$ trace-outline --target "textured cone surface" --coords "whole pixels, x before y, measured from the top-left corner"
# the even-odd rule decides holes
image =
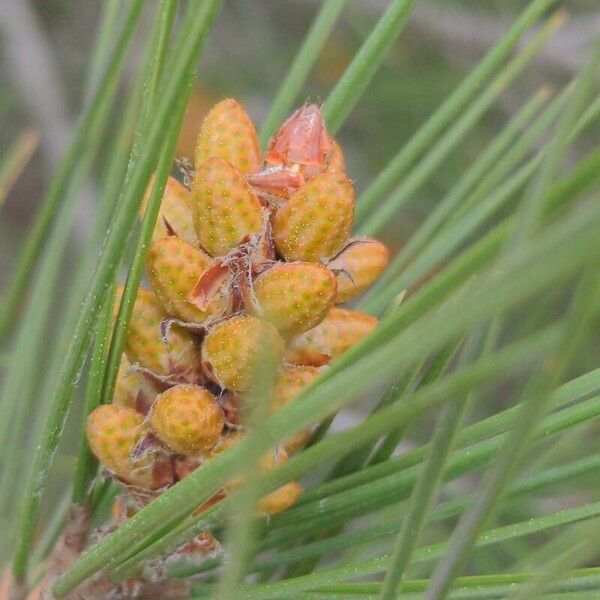
[[[190,191],[174,177],[169,177],[167,180],[159,212],[151,241],[155,241],[173,233],[195,247],[198,243],[193,224]],[[143,217],[154,182],[154,178],[152,178],[139,212]]]
[[[224,293],[215,295],[205,311],[201,310],[188,300],[188,296],[198,281],[203,272],[210,266],[212,259],[203,251],[190,245],[176,236],[170,236],[157,241],[149,249],[147,260],[147,268],[149,279],[156,294],[167,313],[185,321],[197,323],[202,323],[208,320],[225,316],[231,311],[231,295]]]
[[[242,175],[227,161],[217,158],[212,158],[199,166],[194,181],[192,192],[192,207],[195,231],[202,247],[212,256],[221,256],[228,253],[248,236],[260,233],[263,227],[263,210],[260,202]]]
[[[287,366],[281,370],[274,386],[272,407],[274,411],[278,410],[293,400],[309,385],[314,381],[319,374],[319,370],[312,366]],[[303,448],[310,436],[310,430],[304,430],[297,433],[284,442],[284,449],[290,454],[294,453]]]
[[[350,301],[364,292],[367,288],[373,284],[388,264],[389,258],[389,253],[385,245],[376,240],[368,238],[356,238],[350,240],[346,248],[327,264],[336,273],[337,289],[336,303],[341,303]]]
[[[132,365],[126,355],[122,354],[121,360],[115,386],[115,391],[113,399],[114,404],[134,409],[142,413],[146,413],[152,404],[159,392],[158,387],[145,376],[141,373],[131,369]]]
[[[276,249],[287,261],[302,261],[319,262],[334,256],[344,245],[348,237],[352,224],[354,209],[354,193],[350,182],[345,175],[337,173],[326,173],[316,176],[303,185],[276,214],[273,220],[273,232]]]
[[[319,366],[338,356],[359,342],[374,330],[378,322],[376,318],[358,311],[339,308],[332,308],[326,318],[317,326],[304,334],[293,339],[288,347],[285,358],[291,363],[303,365],[311,365]]]
[[[243,106],[233,99],[226,99],[214,106],[204,119],[197,142],[195,153],[195,164],[197,168],[210,158],[220,158],[228,161],[241,173],[246,174],[254,172],[259,169],[259,149],[257,133],[251,119],[246,112]]]
[[[259,502],[259,511],[267,515],[274,515],[294,505],[303,491],[302,485],[295,480],[284,485],[265,496]]]
[[[150,416],[151,426],[161,441],[174,451],[186,455],[192,455],[209,450],[215,445],[221,433],[224,423],[223,412],[212,394],[203,387],[195,385],[177,385],[159,395],[154,404]]]
[[[222,387],[237,391],[244,391],[250,389],[256,374],[259,360],[272,362],[275,369],[281,362],[284,350],[283,341],[274,326],[253,316],[242,315],[233,317],[216,325],[207,335],[202,346],[202,357],[205,374]]]
[[[199,347],[193,336],[186,331],[174,325],[169,330],[166,344],[161,337],[161,323],[167,316],[162,306],[153,292],[140,287],[131,318],[126,343],[126,350],[127,356],[131,363],[140,365],[159,375],[166,376],[174,374],[180,374],[184,376],[190,381],[195,381],[200,377],[201,367]]]
[[[153,488],[153,468],[152,461],[149,456],[144,457],[137,461],[132,460],[131,454],[136,444],[147,429],[142,415],[130,408],[112,404],[99,406],[88,417],[86,430],[88,442],[93,453],[98,458],[99,462],[118,476],[139,487],[149,489]]]
[[[282,263],[271,268],[256,279],[253,284],[253,293],[246,305],[248,310],[274,324],[282,335],[288,337],[300,334],[316,326],[326,315],[335,300],[336,284],[335,277],[331,271],[323,266],[311,263]]]

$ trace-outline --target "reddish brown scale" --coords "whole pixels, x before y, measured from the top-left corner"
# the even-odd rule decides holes
[[[173,461],[173,467],[174,471],[177,481],[182,480],[198,468],[201,464],[199,460],[187,457],[181,456],[176,456]]]
[[[219,403],[223,411],[225,419],[225,425],[230,429],[241,429],[245,415],[245,410],[243,399],[239,394],[227,390],[218,400]]]
[[[168,314],[188,322],[206,324],[230,314],[232,309],[227,282],[223,281],[220,288],[213,293],[201,307],[195,301],[194,290],[197,282],[212,265],[212,259],[206,253],[175,236],[170,236],[156,241],[150,247],[147,258],[147,274],[156,294]]]
[[[270,220],[266,214],[261,233],[245,237],[241,243],[226,255],[213,260],[210,267],[204,271],[189,294],[187,298],[193,305],[202,310],[211,303],[213,297],[220,295],[225,289],[231,300],[231,313],[236,312],[242,308],[242,298],[249,288],[252,277],[261,273],[272,265],[275,258],[275,251],[273,246]]]
[[[156,461],[153,467],[153,478],[155,486],[155,489],[159,490],[168,487],[174,483],[174,474],[171,461],[163,457],[159,460]]]
[[[304,166],[316,166],[322,168],[326,165],[328,153],[331,149],[331,143],[327,134],[322,112],[314,103],[299,108],[288,118],[273,137],[269,145],[268,151],[265,159],[267,164],[274,165],[285,165],[298,164]]]
[[[302,185],[305,181],[303,175],[297,168],[278,165],[275,166],[269,166],[253,174],[247,176],[248,183],[253,187],[260,197],[267,200],[267,203],[273,202],[274,199],[281,198],[285,199]]]
[[[214,299],[222,295],[231,295],[231,290],[233,286],[232,275],[231,271],[220,260],[215,260],[208,269],[205,270],[186,297],[186,300],[201,311],[205,312],[211,305]],[[230,312],[236,310],[235,303],[232,301],[230,305]]]
[[[193,513],[195,515],[201,514],[224,499],[226,495],[224,491],[219,491],[205,502],[198,507]]]

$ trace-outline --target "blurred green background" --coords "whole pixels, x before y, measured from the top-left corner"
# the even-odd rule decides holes
[[[85,99],[80,96],[103,1],[31,0],[1,0],[0,5],[1,64],[0,143],[4,149],[26,129],[33,129],[41,135],[38,149],[9,196],[0,221],[0,288],[6,283],[15,250],[39,202],[52,171],[58,161]],[[350,172],[359,193],[472,66],[482,57],[527,2],[516,0],[438,2],[422,0],[410,20],[406,34],[401,36],[340,134]],[[203,59],[177,153],[189,156],[202,115],[217,100],[231,95],[243,102],[258,123],[266,114],[273,96],[320,3],[316,0],[227,0]],[[568,81],[582,64],[594,32],[600,30],[600,7],[597,0],[573,0],[562,3],[571,17],[527,71],[484,119],[430,182],[388,228],[384,237],[396,247],[492,136],[531,93],[546,83],[557,87]],[[386,6],[386,0],[349,0],[298,102],[307,99],[318,102],[325,98]],[[94,212],[95,182],[92,178],[83,192],[87,200],[78,216],[72,255],[84,240]],[[129,64],[129,81],[124,82],[121,93],[125,95],[142,48],[141,35]],[[148,10],[156,4],[149,0]]]

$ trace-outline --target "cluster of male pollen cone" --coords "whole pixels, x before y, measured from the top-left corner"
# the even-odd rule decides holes
[[[195,156],[195,169],[183,183],[172,177],[167,182],[147,259],[147,276],[151,287],[139,289],[131,318],[113,403],[98,407],[87,419],[87,437],[91,448],[105,469],[126,488],[124,517],[243,438],[247,429],[245,421],[251,401],[251,390],[260,361],[268,360],[277,371],[268,409],[275,411],[291,401],[335,358],[373,331],[378,322],[373,316],[339,306],[355,298],[373,283],[388,263],[388,249],[375,239],[350,237],[354,210],[354,188],[346,175],[341,149],[327,133],[319,107],[306,104],[291,115],[270,141],[265,157],[261,159],[256,131],[243,106],[229,98],[213,107],[201,126]],[[272,515],[294,504],[303,488],[293,480],[261,499],[257,511]],[[268,469],[280,464],[307,442],[309,431],[297,435],[265,457],[260,468]],[[232,481],[211,502],[216,502],[241,483]]]

